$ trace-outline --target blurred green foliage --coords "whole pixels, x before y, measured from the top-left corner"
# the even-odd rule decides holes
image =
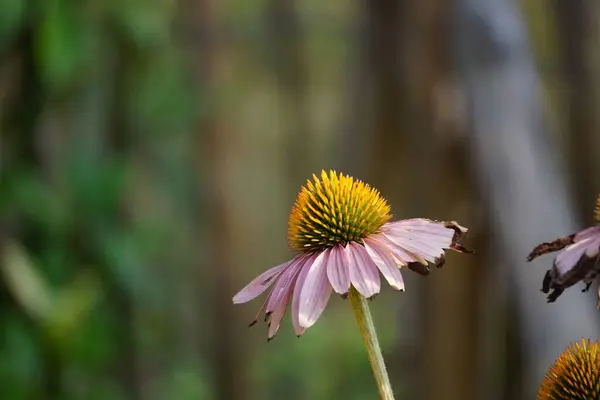
[[[133,398],[137,383],[131,370],[135,365],[134,299],[141,301],[153,293],[144,271],[172,229],[166,221],[135,220],[135,208],[128,198],[137,154],[154,149],[164,140],[189,133],[196,116],[195,97],[181,49],[172,34],[177,3],[169,1],[4,0],[0,14],[0,55],[8,77],[0,83],[12,97],[0,104],[3,161],[0,188],[0,211],[3,225],[2,250],[3,275],[1,296],[0,397],[8,399],[58,398],[80,399]],[[173,391],[175,385],[194,387],[183,371],[164,390]],[[160,306],[160,300],[147,302],[150,310]],[[16,63],[17,71],[5,68]],[[169,166],[182,171],[181,165]]]

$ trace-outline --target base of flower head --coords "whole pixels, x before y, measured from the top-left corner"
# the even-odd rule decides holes
[[[350,290],[348,292],[344,293],[338,293],[338,296],[343,300],[347,300],[349,296],[349,292],[354,288],[355,289],[351,284]],[[379,294],[375,294],[371,296],[366,298],[366,300],[371,301],[375,299],[378,295]],[[404,288],[400,288],[398,289],[394,289],[401,292],[404,292]]]

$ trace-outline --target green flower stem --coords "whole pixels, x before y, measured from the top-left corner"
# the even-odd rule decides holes
[[[394,396],[377,337],[373,321],[366,298],[356,291],[355,287],[351,287],[349,294],[349,298],[355,314],[368,355],[372,369],[378,388],[381,400],[394,400]]]

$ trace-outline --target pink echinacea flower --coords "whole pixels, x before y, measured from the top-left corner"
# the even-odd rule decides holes
[[[270,291],[251,325],[255,324],[263,311],[269,324],[268,340],[272,339],[278,331],[282,319],[290,302],[294,332],[299,336],[316,322],[325,308],[332,292],[346,298],[352,285],[362,296],[370,299],[379,293],[381,286],[380,273],[394,290],[404,291],[404,284],[400,269],[405,266],[422,275],[430,274],[429,262],[440,268],[444,263],[445,248],[461,252],[470,252],[458,243],[468,230],[455,222],[441,222],[419,218],[391,222],[390,208],[380,193],[363,182],[333,171],[322,171],[320,180],[315,174],[302,188],[291,211],[288,224],[288,239],[291,250],[300,251],[293,259],[266,271],[253,280],[233,297],[233,304],[245,303],[255,298],[272,286]]]
[[[551,269],[546,272],[542,285],[542,292],[546,294],[553,290],[547,297],[547,303],[555,302],[565,289],[574,285],[581,281],[586,285],[582,291],[587,292],[600,272],[600,226],[592,226],[565,237],[559,238],[551,242],[543,243],[535,247],[527,258],[528,263],[541,255],[558,251]],[[596,203],[594,216],[597,222],[600,222],[600,195]],[[600,308],[600,288],[599,286],[597,307]]]

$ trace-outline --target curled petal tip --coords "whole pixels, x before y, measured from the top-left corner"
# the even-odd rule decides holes
[[[470,249],[458,243],[452,243],[450,247],[451,249],[460,253],[470,254],[474,254],[476,253],[474,249]]]
[[[267,338],[267,343],[268,343],[274,339],[277,335],[277,331],[270,333]]]
[[[548,270],[545,275],[543,279],[542,292],[546,294],[548,293],[552,285],[552,277],[550,273],[550,270]]]
[[[552,303],[556,301],[559,296],[563,293],[564,289],[554,288],[553,292],[547,297],[547,301],[548,303]]]
[[[253,320],[248,326],[249,328],[253,326],[257,323],[257,319]]]
[[[445,265],[446,259],[444,255],[443,255],[439,257],[435,260],[435,265],[437,268],[441,268]]]
[[[456,221],[444,221],[443,224],[446,227],[455,230],[456,233],[463,234],[467,232],[468,230],[469,229],[461,225]]]
[[[419,274],[420,275],[425,276],[429,275],[430,271],[431,271],[429,267],[420,263],[416,262],[409,262],[407,265],[410,270]]]

